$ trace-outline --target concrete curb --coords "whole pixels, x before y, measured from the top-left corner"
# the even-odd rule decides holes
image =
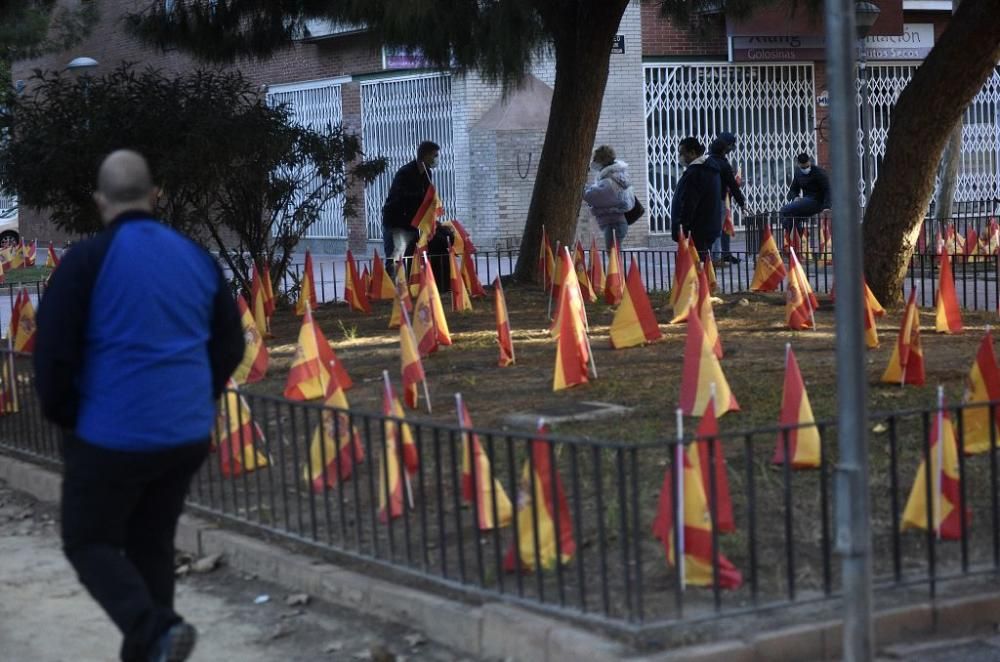
[[[199,555],[222,553],[228,565],[238,571],[263,577],[293,592],[305,592],[318,599],[416,628],[430,637],[467,655],[531,662],[609,661],[626,659],[635,662],[773,662],[836,659],[840,657],[842,625],[838,619],[768,631],[749,638],[720,641],[649,654],[636,654],[623,644],[580,627],[515,606],[499,602],[475,606],[358,573],[241,534],[230,532],[187,514],[179,521],[176,544],[180,550]],[[916,604],[876,613],[874,628],[880,646],[937,633],[966,634],[976,628],[995,625],[1000,619],[1000,592]],[[53,471],[0,455],[0,481],[43,502],[59,503],[61,478]]]

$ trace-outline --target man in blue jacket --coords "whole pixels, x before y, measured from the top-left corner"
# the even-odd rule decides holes
[[[681,228],[692,237],[696,248],[703,257],[721,233],[722,224],[721,211],[721,175],[718,165],[707,157],[704,146],[695,137],[686,137],[679,144],[679,159],[685,170],[675,188],[671,206],[672,224],[672,234],[674,241],[678,241]]]
[[[39,309],[35,355],[36,386],[44,416],[63,429],[64,474],[61,512],[64,552],[86,588],[124,635],[120,658],[125,662],[186,660],[195,644],[196,630],[174,612],[174,535],[190,480],[207,455],[216,402],[232,372],[243,356],[244,341],[238,313],[223,273],[209,254],[195,243],[155,219],[152,212],[157,194],[143,156],[123,149],[110,154],[101,165],[95,199],[106,229],[70,250],[52,277]]]
[[[829,208],[831,199],[829,180],[825,170],[814,164],[810,155],[803,153],[796,156],[796,166],[793,176],[793,180],[788,193],[788,202],[781,209],[782,224],[785,232],[791,232],[793,227],[800,232],[806,218]]]

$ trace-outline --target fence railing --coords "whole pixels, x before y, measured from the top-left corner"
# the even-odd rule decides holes
[[[777,608],[822,605],[839,596],[841,581],[832,532],[838,428],[835,422],[723,432],[718,438],[677,440],[672,417],[665,417],[662,438],[649,442],[571,438],[524,431],[475,429],[331,408],[243,392],[224,399],[214,451],[193,482],[188,504],[193,510],[339,557],[363,561],[479,599],[502,599],[635,635]],[[948,408],[949,423],[933,408],[870,415],[871,514],[877,598],[890,600],[936,595],[945,582],[1000,573],[997,442],[1000,403]],[[58,466],[59,433],[42,419],[33,391],[30,356],[2,354],[5,395],[13,383],[17,397],[4,399],[0,421],[0,451]],[[774,456],[794,457],[805,433],[814,429],[822,442],[814,469],[796,469]],[[681,526],[677,506],[693,496],[707,506],[707,515]],[[929,530],[904,530],[904,518],[931,521],[947,510],[946,522]],[[918,481],[920,464],[928,457],[946,473],[925,472]],[[922,506],[906,510],[911,490],[925,492]],[[696,490],[677,500],[680,476]],[[944,424],[954,431],[955,448],[949,446]],[[669,557],[685,559],[683,576]],[[403,429],[413,443],[395,443]],[[698,493],[691,470],[702,476]],[[466,402],[474,416],[476,401]]]

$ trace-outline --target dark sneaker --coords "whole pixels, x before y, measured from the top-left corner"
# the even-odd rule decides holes
[[[189,658],[195,646],[197,639],[197,630],[190,624],[183,622],[179,622],[169,628],[160,638],[154,646],[149,658],[150,662],[183,662]]]
[[[723,256],[722,261],[733,264],[737,264],[741,262],[740,258],[732,254],[730,254]]]

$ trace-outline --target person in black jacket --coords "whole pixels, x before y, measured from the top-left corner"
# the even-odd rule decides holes
[[[123,634],[121,659],[126,662],[186,660],[195,644],[196,630],[174,611],[174,535],[191,479],[208,455],[210,432],[216,420],[216,402],[244,353],[244,336],[237,308],[221,269],[206,250],[153,217],[156,192],[144,157],[123,149],[107,156],[100,168],[95,199],[106,227],[101,233],[72,247],[53,274],[38,311],[34,360],[37,392],[43,416],[63,429],[64,472],[61,505],[62,548],[80,580]]]
[[[815,165],[808,154],[802,153],[797,156],[795,173],[789,190],[788,197],[789,202],[780,209],[784,231],[790,233],[793,227],[800,232],[806,218],[830,207],[830,189],[829,180],[825,170]]]
[[[723,203],[721,212],[724,220],[726,211],[724,202],[727,194],[731,197],[732,201],[740,207],[742,211],[746,212],[746,201],[732,167],[728,161],[727,156],[736,146],[736,136],[730,132],[721,132],[709,147],[709,159],[715,162],[720,171]],[[713,247],[713,258],[717,263],[716,267],[727,263],[738,263],[740,259],[731,253],[731,237],[723,231]]]
[[[686,137],[679,144],[679,160],[686,168],[675,188],[671,207],[673,240],[678,241],[681,228],[693,238],[697,250],[701,253],[707,252],[721,232],[722,223],[721,212],[721,177],[718,165],[709,159],[705,152],[705,147],[695,137]]]
[[[385,267],[390,276],[395,275],[395,263],[404,257],[412,254],[418,235],[417,231],[411,224],[431,184],[431,170],[438,165],[440,148],[435,142],[424,141],[417,147],[417,158],[401,167],[395,174],[382,210],[383,240]]]

